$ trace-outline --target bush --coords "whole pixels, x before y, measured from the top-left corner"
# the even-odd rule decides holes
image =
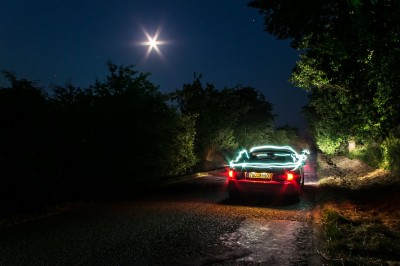
[[[397,172],[400,172],[400,138],[396,136],[392,135],[389,135],[383,142],[381,145],[382,157],[382,159],[380,167],[384,168],[385,169]]]
[[[373,143],[367,143],[363,145],[358,145],[354,151],[349,154],[350,159],[358,159],[373,167],[377,168],[380,167],[381,162],[382,158],[382,151],[379,143],[371,142]]]
[[[318,132],[317,131],[316,143],[319,149],[324,153],[329,155],[333,155],[338,153],[339,152],[340,152],[343,147],[344,140],[341,138],[337,138],[335,139],[331,137],[326,134],[322,134]]]

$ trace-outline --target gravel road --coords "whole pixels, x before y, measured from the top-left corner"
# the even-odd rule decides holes
[[[294,203],[280,198],[252,199],[244,199],[240,202],[229,199],[226,189],[226,178],[220,174],[207,175],[166,186],[150,192],[145,196],[127,200],[87,203],[76,209],[31,220],[11,226],[0,228],[0,265],[238,265],[321,265],[321,260],[317,253],[317,232],[313,221],[314,200],[318,190],[311,163],[306,176],[306,184],[300,203]]]

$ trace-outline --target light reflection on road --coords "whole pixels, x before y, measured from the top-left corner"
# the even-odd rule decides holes
[[[280,220],[246,219],[236,231],[232,233],[223,235],[219,238],[224,246],[238,250],[243,254],[248,254],[236,260],[237,262],[257,263],[268,263],[268,265],[289,265],[306,263],[310,263],[310,257],[314,252],[311,247],[313,240],[312,228],[308,223],[296,221]],[[248,252],[243,252],[244,249]]]

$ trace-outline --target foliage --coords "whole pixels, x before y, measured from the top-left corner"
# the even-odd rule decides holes
[[[360,219],[360,213],[351,213],[344,215],[335,207],[328,206],[324,206],[322,210],[322,230],[326,241],[324,249],[328,254],[331,261],[338,260],[346,261],[348,260],[354,263],[359,259],[365,264],[366,258],[383,258],[397,261],[399,258],[399,252],[400,234],[396,231],[385,226],[380,220],[375,217],[371,217],[368,219]]]
[[[381,167],[390,170],[400,173],[400,138],[391,134],[384,140],[381,146],[383,158],[381,163]]]
[[[279,129],[277,130],[276,130],[270,134],[271,136],[269,142],[270,143],[276,145],[290,145],[291,147],[291,141],[288,137],[287,132],[286,130]]]
[[[273,131],[272,126],[273,117],[272,110],[272,105],[266,100],[262,94],[253,88],[249,87],[245,87],[225,88],[219,91],[211,84],[202,85],[200,77],[195,77],[194,81],[190,84],[184,84],[182,89],[176,91],[170,95],[172,100],[183,114],[192,115],[196,115],[196,137],[195,142],[196,152],[202,156],[203,162],[210,152],[222,152],[237,149],[239,145],[243,147],[264,144],[269,141]]]
[[[198,159],[194,150],[195,128],[195,116],[181,114],[174,108],[167,104],[167,99],[148,79],[148,74],[139,73],[130,66],[117,66],[109,62],[108,66],[110,73],[104,81],[98,81],[87,89],[78,88],[70,84],[54,87],[50,96],[34,82],[17,78],[10,71],[3,74],[12,83],[10,87],[0,88],[0,122],[2,130],[0,132],[0,174],[2,204],[13,202],[17,205],[35,204],[39,201],[49,201],[66,197],[91,197],[113,191],[129,192],[137,182],[148,182],[155,178],[184,174],[191,170]]]
[[[345,1],[332,2],[315,0],[299,1],[291,0],[285,1],[251,0],[249,6],[259,9],[264,18],[265,30],[280,39],[289,39],[293,48],[300,50],[302,54],[293,71],[291,82],[297,86],[311,92],[309,104],[306,108],[307,115],[317,138],[322,137],[320,143],[344,141],[351,139],[370,141],[387,137],[400,123],[400,92],[398,88],[400,84],[400,63],[395,59],[400,57],[400,2],[387,0]]]
[[[326,238],[329,242],[333,242],[342,239],[343,237],[342,233],[336,224],[341,223],[348,222],[338,211],[332,208],[324,208],[323,211],[322,215],[322,219],[324,226],[324,234]]]
[[[362,144],[357,144],[355,150],[348,155],[352,159],[359,159],[364,162],[373,167],[377,168],[381,166],[382,156],[382,150],[380,146],[380,143],[376,142],[370,142]]]
[[[285,125],[276,129],[272,134],[271,139],[271,144],[278,145],[288,145],[300,151],[304,149],[309,148],[309,144],[307,143],[306,142],[304,138],[300,136],[298,129],[290,126],[289,125]]]
[[[3,73],[12,86],[0,88],[0,209],[18,209],[58,200],[124,195],[129,195],[142,184],[199,170],[207,158],[219,158],[238,148],[265,144],[271,141],[287,144],[297,133],[288,127],[275,131],[272,126],[273,119],[272,106],[259,91],[253,88],[240,86],[218,90],[211,84],[203,85],[198,77],[190,84],[184,84],[182,89],[168,95],[163,94],[149,79],[149,74],[136,71],[133,66],[119,66],[108,62],[109,75],[103,80],[98,80],[88,88],[80,88],[68,83],[63,86],[53,86],[49,94],[35,82],[17,78],[11,71]]]
[[[186,172],[190,169],[197,163],[199,159],[195,153],[195,139],[196,131],[195,122],[196,117],[192,115],[182,115],[174,117],[179,121],[167,124],[172,126],[170,138],[169,142],[167,142],[169,147],[166,151],[165,161],[163,163],[166,167],[166,173],[169,175],[179,175]]]
[[[6,199],[15,198],[15,205],[22,204],[22,198],[30,198],[29,203],[34,203],[52,197],[51,190],[47,185],[58,186],[58,181],[51,178],[56,172],[52,163],[54,159],[49,141],[53,139],[53,129],[51,126],[55,120],[53,115],[50,111],[50,107],[47,101],[47,95],[41,87],[35,82],[23,79],[19,80],[12,72],[4,72],[4,76],[10,81],[12,87],[0,88],[0,123],[1,127],[0,134],[0,207],[7,203]],[[12,184],[17,184],[17,186],[9,186]]]
[[[378,167],[396,172],[400,172],[400,160],[399,162],[400,154],[400,138],[396,135],[392,133],[383,140],[371,141],[361,144],[356,145],[356,150],[349,154],[350,157],[360,159],[365,162],[369,165],[374,167]]]
[[[344,140],[340,138],[333,138],[330,136],[323,133],[325,132],[317,131],[316,134],[316,139],[317,139],[316,143],[319,149],[324,153],[329,154],[327,155],[332,155],[336,154],[340,152],[340,149],[343,145]]]

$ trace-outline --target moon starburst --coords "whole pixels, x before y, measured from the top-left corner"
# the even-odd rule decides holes
[[[153,50],[161,57],[163,58],[163,56],[159,46],[166,44],[166,42],[164,41],[159,40],[159,36],[161,31],[162,30],[158,29],[157,30],[153,36],[152,36],[145,30],[143,30],[144,33],[147,39],[148,40],[141,43],[141,44],[148,47],[145,57],[148,58]]]

